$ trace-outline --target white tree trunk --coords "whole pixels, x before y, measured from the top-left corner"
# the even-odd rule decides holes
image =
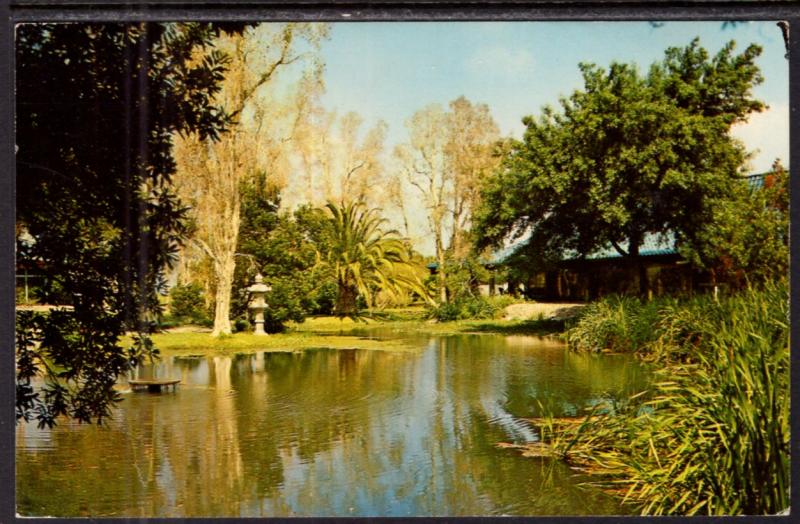
[[[231,256],[226,258],[221,264],[215,264],[215,270],[217,282],[215,300],[215,307],[214,324],[212,336],[228,335],[232,333],[230,318],[231,292],[235,267],[235,261],[232,253]]]

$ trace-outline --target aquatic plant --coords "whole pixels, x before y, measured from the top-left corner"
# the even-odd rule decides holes
[[[599,483],[618,492],[645,514],[774,514],[789,506],[790,464],[788,288],[783,282],[721,298],[701,297],[682,303],[660,304],[657,321],[653,326],[653,340],[645,342],[646,356],[662,363],[651,390],[638,394],[609,414],[588,420],[588,426],[575,436],[571,450],[562,450],[561,455],[601,476]],[[616,319],[629,317],[630,309],[622,316],[615,310]],[[564,436],[553,442],[563,448]]]
[[[666,299],[648,302],[644,302],[635,297],[612,295],[590,304],[585,308],[565,333],[565,338],[571,349],[580,351],[599,352],[603,351],[622,352],[635,351],[654,339],[658,332],[653,329],[657,319],[659,308]]]

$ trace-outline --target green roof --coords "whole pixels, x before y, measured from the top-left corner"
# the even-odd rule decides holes
[[[639,256],[655,256],[676,254],[675,241],[674,236],[671,232],[664,235],[648,234],[644,236],[643,241],[639,249]],[[594,260],[620,258],[622,257],[612,245],[603,249],[599,250],[587,255],[587,259]],[[628,247],[628,242],[622,242],[619,247],[625,251]]]

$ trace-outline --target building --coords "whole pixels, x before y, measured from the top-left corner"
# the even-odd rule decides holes
[[[527,298],[545,301],[580,300],[589,300],[612,293],[638,293],[639,287],[638,267],[632,267],[614,248],[608,247],[584,257],[574,257],[566,256],[548,271],[533,272],[522,282],[507,282],[505,289],[522,294]],[[640,257],[646,268],[651,294],[678,293],[682,294],[711,289],[716,293],[723,285],[713,283],[708,273],[692,268],[681,256],[676,249],[674,235],[668,234],[660,237],[656,235],[646,235],[640,250]],[[494,253],[486,264],[496,276],[500,274],[503,266],[528,239],[524,236],[512,244]],[[763,187],[766,173],[747,176],[748,183],[753,191]],[[503,287],[491,282],[483,286],[490,295],[502,291]]]

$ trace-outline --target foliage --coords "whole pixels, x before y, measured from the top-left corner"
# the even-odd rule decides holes
[[[715,301],[707,296],[685,305],[676,303],[661,311],[653,355],[660,357],[663,364],[650,391],[635,397],[612,415],[601,416],[589,423],[566,458],[581,462],[606,475],[604,484],[623,491],[627,500],[638,505],[643,514],[774,514],[789,506],[790,429],[789,401],[788,289],[785,282],[747,291]]]
[[[635,297],[611,295],[603,298],[586,306],[570,328],[565,333],[566,342],[573,350],[595,352],[605,351],[620,352],[633,352],[643,348],[657,336],[656,323],[659,310],[668,299],[657,299],[647,302]]]
[[[422,199],[430,232],[433,236],[436,260],[439,266],[437,281],[440,302],[447,302],[446,285],[447,276],[446,253],[458,260],[463,258],[471,248],[468,232],[472,225],[472,214],[480,200],[480,185],[483,178],[494,169],[498,161],[493,149],[500,136],[498,129],[486,104],[474,104],[462,96],[450,102],[448,112],[437,104],[430,105],[416,112],[407,123],[410,141],[397,147],[394,154],[402,169],[402,181],[399,185],[405,184]],[[391,190],[399,202],[408,233],[408,218],[405,213],[401,188],[396,186]]]
[[[751,112],[763,110],[763,104],[751,98],[751,88],[763,81],[755,61],[762,50],[753,44],[740,54],[734,54],[734,42],[728,44],[712,59],[696,39],[686,48],[668,48],[663,61],[653,64],[645,76],[632,65],[612,63],[607,70],[592,64],[581,64],[584,88],[561,100],[561,112],[545,106],[540,117],[526,117],[524,139],[508,143],[501,170],[487,179],[482,206],[476,214],[478,246],[500,245],[509,237],[531,233],[523,249],[545,260],[559,260],[566,252],[580,256],[611,246],[639,269],[641,294],[647,291],[647,276],[638,254],[645,235],[674,233],[680,243],[694,245],[703,228],[712,223],[718,202],[731,198],[736,186],[745,185],[739,173],[747,157],[742,145],[728,134],[732,124],[744,121]]]
[[[430,314],[431,317],[441,322],[472,319],[482,320],[489,319],[496,319],[502,316],[503,310],[514,301],[513,297],[507,296],[495,296],[491,297],[462,295],[446,303],[439,304],[431,309]]]
[[[318,313],[319,308],[315,300],[315,293],[313,281],[304,282],[298,279],[307,278],[311,272],[307,271],[305,276],[301,272],[291,276],[274,276],[270,279],[271,283],[271,290],[265,298],[268,308],[264,313],[265,319],[264,329],[269,333],[274,333],[284,331],[287,321],[302,322],[308,314]]]
[[[370,129],[362,130],[363,119],[357,112],[349,112],[337,118],[336,111],[330,112],[317,104],[318,99],[309,100],[308,116],[298,121],[298,138],[296,145],[302,166],[299,173],[294,173],[288,182],[287,193],[293,193],[305,204],[320,205],[329,200],[362,200],[376,206],[383,196],[384,167],[381,160],[387,128],[386,122],[379,121]]]
[[[739,186],[734,198],[721,201],[714,207],[712,220],[705,229],[699,232],[693,243],[684,245],[681,254],[696,265],[710,270],[717,281],[724,281],[737,288],[750,282],[759,283],[787,277],[789,268],[789,178],[788,173],[777,160],[771,171],[763,176],[762,186],[754,189]]]
[[[220,30],[241,30],[241,24],[213,25],[204,23],[138,24],[22,24],[16,29],[17,157],[17,256],[21,264],[35,268],[47,277],[36,298],[41,302],[71,305],[74,309],[17,316],[16,420],[37,418],[40,425],[53,426],[58,415],[69,415],[83,422],[102,421],[120,396],[112,389],[117,377],[144,357],[155,353],[146,335],[158,310],[157,291],[164,288],[163,268],[171,264],[183,233],[184,210],[168,185],[175,168],[171,149],[173,133],[216,139],[229,121],[228,115],[212,103],[226,68],[227,58],[208,47]],[[120,346],[119,337],[126,329],[140,332],[128,349]],[[41,371],[45,383],[38,392],[31,379]]]
[[[189,207],[195,226],[190,239],[211,262],[214,296],[214,335],[231,334],[230,311],[241,217],[241,190],[258,177],[273,190],[282,187],[291,168],[287,145],[294,137],[298,120],[303,118],[309,93],[320,80],[321,66],[314,58],[320,42],[327,34],[327,24],[288,23],[284,24],[262,24],[235,35],[224,34],[215,40],[214,47],[230,55],[229,70],[213,100],[234,117],[227,133],[218,140],[205,140],[197,136],[181,137],[176,140],[176,155],[179,167],[176,183]],[[288,91],[291,95],[284,95],[285,85],[294,75],[295,79]]]
[[[237,252],[247,259],[247,263],[238,265],[234,281],[235,292],[232,307],[232,314],[246,318],[248,299],[246,289],[252,282],[256,273],[261,273],[272,289],[265,297],[268,307],[265,313],[265,330],[269,332],[283,331],[288,321],[301,322],[308,314],[331,314],[336,291],[336,282],[330,271],[316,266],[316,254],[318,249],[323,250],[331,243],[328,218],[324,211],[307,206],[301,206],[292,214],[278,212],[279,205],[277,197],[260,190],[263,186],[257,184],[243,190],[242,199],[242,221]]]
[[[490,274],[488,270],[483,266],[478,258],[472,252],[462,258],[456,258],[448,254],[445,265],[446,277],[445,281],[449,300],[457,300],[462,297],[476,296],[479,292],[479,285],[483,282],[488,282]]]
[[[183,322],[187,322],[205,324],[209,319],[203,290],[202,286],[196,283],[192,283],[184,285],[177,285],[170,289],[169,296],[170,296],[169,309],[170,316],[174,319],[179,319]]]
[[[398,295],[404,290],[410,290],[425,298],[429,298],[420,276],[426,272],[418,261],[414,261],[409,246],[392,230],[382,230],[386,220],[378,215],[378,209],[366,209],[362,202],[340,204],[328,203],[331,242],[325,253],[318,251],[318,267],[330,269],[335,276],[338,288],[334,312],[337,316],[358,317],[358,296],[364,299],[367,307],[372,308],[374,293],[378,290],[391,295]]]

